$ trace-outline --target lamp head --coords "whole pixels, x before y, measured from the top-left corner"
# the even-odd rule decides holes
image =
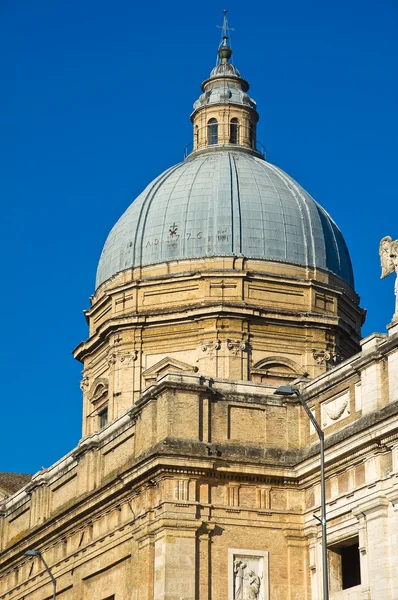
[[[299,391],[291,386],[281,386],[275,390],[274,393],[275,395],[288,396],[295,395],[299,396]]]
[[[24,552],[24,556],[35,556],[33,557],[41,556],[41,553],[38,551],[33,549],[29,549]]]

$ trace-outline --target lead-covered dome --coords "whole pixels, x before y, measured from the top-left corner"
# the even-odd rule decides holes
[[[149,185],[130,206],[112,229],[105,244],[98,267],[96,283],[97,287],[119,272],[129,268],[185,259],[221,256],[243,256],[248,258],[268,260],[320,268],[332,272],[353,287],[353,274],[348,250],[340,230],[328,214],[298,183],[277,167],[259,158],[241,151],[215,150],[191,157],[164,172]]]

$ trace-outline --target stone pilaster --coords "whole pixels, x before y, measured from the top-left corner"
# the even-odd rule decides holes
[[[362,406],[362,413],[363,415],[379,409],[381,407],[382,395],[381,372],[382,366],[379,360],[373,360],[366,364],[361,372]],[[362,351],[362,357],[366,358],[367,353],[370,356],[377,351],[379,344],[384,340],[386,336],[381,334],[373,334],[361,341]]]
[[[398,349],[395,349],[388,357],[388,373],[389,395],[389,401],[392,402],[398,400]]]
[[[377,496],[366,502],[360,503],[353,511],[360,524],[361,579],[364,593],[370,592],[370,598],[373,600],[393,600],[391,593],[391,571],[390,548],[390,535],[388,519],[389,502],[385,496]],[[370,540],[369,545],[366,540]]]
[[[182,527],[166,528],[157,533],[155,539],[154,574],[154,587],[153,600],[195,600],[196,548],[196,532],[194,528],[186,528]]]
[[[211,547],[212,541],[211,536],[215,529],[216,525],[213,523],[209,523],[203,522],[197,533],[197,569],[196,578],[197,594],[200,600],[210,600],[211,596],[211,577],[212,573],[211,564]]]

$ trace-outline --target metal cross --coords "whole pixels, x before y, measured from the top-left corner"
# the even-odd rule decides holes
[[[235,29],[228,26],[227,9],[222,12],[224,13],[223,24],[222,26],[217,25],[216,27],[220,29],[222,29],[222,39],[228,38],[229,36],[229,32],[231,31],[235,31]]]

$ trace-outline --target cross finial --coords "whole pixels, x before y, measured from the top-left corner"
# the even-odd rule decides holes
[[[229,36],[229,32],[234,31],[234,28],[230,28],[228,24],[228,19],[227,15],[228,11],[224,10],[223,12],[224,16],[223,21],[223,25],[221,26],[217,25],[217,29],[218,28],[222,30],[222,39],[220,43],[220,46],[224,45],[225,46],[227,45],[227,41]]]

